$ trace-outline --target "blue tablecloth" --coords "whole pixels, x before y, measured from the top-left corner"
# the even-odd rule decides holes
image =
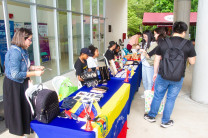
[[[86,123],[84,122],[79,122],[75,120],[71,119],[59,118],[57,117],[48,124],[44,124],[34,120],[31,123],[31,127],[37,134],[40,138],[44,138],[48,137],[53,138],[66,138],[70,137],[77,138],[83,137],[84,138],[90,138],[97,137],[94,135],[96,135],[94,131],[90,132],[88,132],[80,128]],[[136,70],[134,75],[130,80],[130,93],[129,98],[126,104],[121,113],[118,117],[114,122],[112,127],[107,137],[110,137],[109,138],[118,136],[118,135],[127,119],[127,114],[129,113],[132,100],[135,93],[140,85],[141,79],[141,64],[139,64],[139,66]],[[124,83],[124,79],[112,77],[111,80],[108,81],[107,86],[110,89],[104,95],[104,97],[100,100],[99,104],[101,108],[117,91],[123,84]],[[75,96],[78,92],[83,91],[89,91],[93,88],[88,88],[85,86],[80,89],[71,95],[69,96]]]
[[[129,106],[128,110],[129,108],[128,114],[130,113],[130,109],[132,101],[134,97],[135,92],[137,92],[140,86],[142,77],[142,65],[141,62],[138,66],[138,67],[135,71],[135,73],[132,78],[129,79],[129,82],[131,86],[130,87],[130,91],[129,102]],[[115,80],[119,80],[124,82],[124,79],[126,78],[121,78],[111,77],[111,79]]]
[[[95,133],[94,131],[90,132],[88,132],[80,128],[87,122],[78,122],[75,120],[71,119],[59,118],[57,117],[48,124],[44,124],[34,120],[31,123],[31,127],[37,134],[40,138],[44,138],[48,137],[53,138],[63,138],[72,137],[74,138],[79,137],[91,138],[95,137]],[[101,108],[114,94],[120,88],[123,83],[122,81],[114,80],[116,79],[112,79],[108,81],[107,86],[110,89],[104,95],[104,97],[100,100],[99,104]],[[128,101],[121,114],[123,116],[126,122],[127,116],[126,111],[128,111],[129,105]],[[79,91],[89,91],[93,88],[88,88],[85,86],[83,87],[71,95],[69,96],[72,96],[76,95]],[[117,126],[113,126],[111,130],[115,130],[118,125]],[[121,128],[117,129],[117,131],[123,129]],[[111,133],[108,134],[111,135]]]

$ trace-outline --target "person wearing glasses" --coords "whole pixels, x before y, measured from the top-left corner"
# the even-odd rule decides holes
[[[42,66],[30,66],[30,62],[28,52],[27,54],[27,49],[29,48],[32,43],[32,32],[29,30],[25,28],[20,28],[20,29],[16,31],[12,40],[12,44],[10,48],[7,52],[5,56],[5,76],[3,84],[3,91],[4,113],[4,117],[6,126],[9,130],[10,133],[16,135],[20,136],[24,136],[24,134],[30,134],[31,131],[30,126],[31,116],[31,112],[30,107],[27,101],[25,96],[25,92],[28,87],[28,84],[30,80],[30,77],[35,76],[41,76],[44,72],[44,67]]]

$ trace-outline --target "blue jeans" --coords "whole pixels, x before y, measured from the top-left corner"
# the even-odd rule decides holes
[[[155,82],[154,97],[151,105],[151,109],[148,115],[152,117],[155,117],[157,114],[162,100],[167,90],[168,90],[167,95],[167,97],[163,113],[162,122],[163,123],[167,123],[170,119],[170,117],[172,113],[174,107],[175,101],[182,87],[183,82],[184,78],[181,78],[181,80],[177,82],[173,81],[166,80],[161,77],[162,76],[158,74],[158,75]]]
[[[154,67],[152,66],[149,67],[142,64],[142,77],[143,85],[145,90],[151,90],[153,85],[153,79],[154,71]]]

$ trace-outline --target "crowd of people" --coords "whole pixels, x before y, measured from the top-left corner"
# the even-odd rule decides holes
[[[167,30],[163,27],[158,27],[152,33],[149,29],[141,33],[137,33],[131,37],[129,43],[126,48],[122,49],[116,42],[110,40],[108,48],[104,55],[108,62],[121,57],[121,49],[126,54],[136,53],[141,55],[142,73],[142,81],[145,90],[151,90],[154,85],[154,97],[152,101],[151,108],[148,114],[144,114],[144,119],[145,119],[151,122],[155,122],[155,118],[158,112],[161,101],[167,91],[167,96],[161,124],[162,127],[168,127],[173,125],[173,120],[170,119],[178,93],[180,92],[185,74],[186,64],[187,60],[191,64],[195,64],[196,53],[192,42],[188,40],[185,41],[185,35],[188,28],[184,22],[175,22],[173,26],[173,33],[171,37],[167,36]],[[28,87],[28,83],[31,76],[41,76],[44,72],[44,66],[31,66],[27,50],[32,42],[32,33],[29,29],[21,28],[14,34],[11,47],[8,51],[5,57],[5,76],[3,86],[4,110],[6,127],[8,128],[10,133],[21,136],[25,134],[30,134],[31,131],[30,126],[31,116],[30,109],[25,96],[25,91]],[[81,49],[79,58],[75,62],[74,66],[78,80],[84,85],[84,81],[81,77],[82,73],[86,71],[89,72],[99,70],[99,66],[98,61],[99,51],[97,47],[91,45],[87,48],[83,48]],[[172,49],[177,47],[178,51],[182,50],[182,64],[182,73],[177,81],[168,78],[168,74],[164,73],[169,72],[169,67],[165,67],[167,62],[171,62],[167,57],[167,52],[170,48],[170,43],[172,43]],[[171,69],[174,72],[177,68]]]

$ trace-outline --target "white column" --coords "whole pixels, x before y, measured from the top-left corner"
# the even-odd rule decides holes
[[[68,12],[67,13],[67,19],[68,33],[68,45],[69,59],[69,69],[74,69],[73,54],[73,42],[72,27],[72,12]],[[67,10],[70,10],[71,11],[71,0],[67,0]]]
[[[7,0],[3,0],[2,3],[3,9],[4,19],[5,29],[6,35],[7,49],[9,49],[11,44],[11,43],[10,28],[8,15]]]
[[[83,0],[80,0],[80,5],[81,19],[81,48],[84,48],[84,23],[83,20],[84,22],[83,8]]]
[[[90,41],[92,45],[93,43],[93,22],[92,9],[92,0],[90,0],[90,16],[91,14],[90,19]]]
[[[174,3],[174,22],[177,21],[181,21],[185,22],[188,26],[188,29],[186,33],[186,37],[188,40],[189,36],[190,16],[191,4],[191,0],[175,0]]]
[[[37,12],[37,7],[34,3],[34,5],[30,5],[30,7],[31,21],[33,36],[33,49],[34,57],[35,65],[38,66],[40,65],[40,51],[39,53],[40,49],[39,42],[38,27]],[[36,76],[36,81],[37,83],[41,83],[42,81],[41,77]],[[31,0],[31,2],[36,3],[36,0]]]
[[[54,17],[54,30],[55,42],[56,56],[57,71],[57,75],[60,75],[60,61],[59,48],[59,44],[58,39],[59,41],[58,34],[58,22],[57,9],[54,9],[53,11],[54,15],[53,13]],[[53,6],[57,8],[57,1],[55,0],[53,0]]]
[[[191,98],[196,101],[201,103],[208,104],[208,64],[207,57],[208,45],[207,47],[208,41],[208,32],[207,34],[208,27],[207,22],[208,24],[207,12],[208,14],[208,0],[199,0],[198,5],[197,22],[196,39],[196,43],[195,47],[197,55],[196,59],[196,63],[194,66],[193,77],[191,94]]]

